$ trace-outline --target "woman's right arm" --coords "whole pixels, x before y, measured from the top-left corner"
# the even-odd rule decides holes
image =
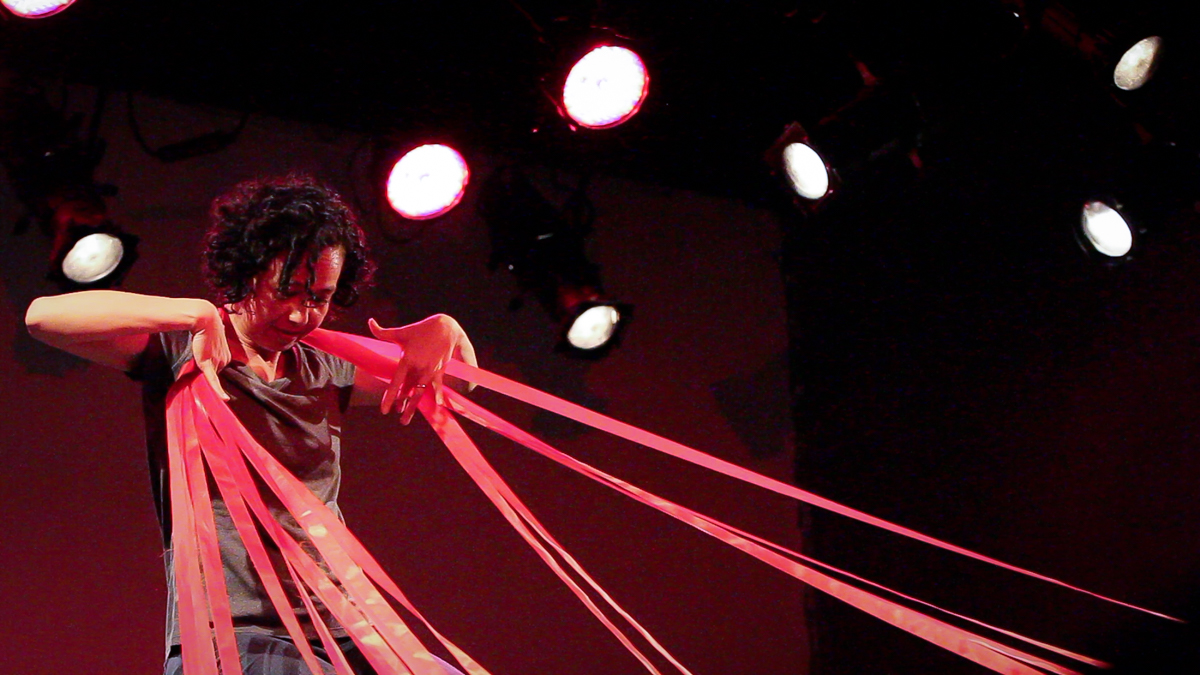
[[[219,393],[223,393],[215,374],[229,362],[229,353],[221,315],[213,304],[203,299],[171,298],[104,290],[93,290],[36,298],[26,313],[26,324],[31,335],[39,340],[91,361],[126,371],[130,370],[146,347],[151,334],[175,330],[189,330],[193,335],[193,354],[199,367]]]

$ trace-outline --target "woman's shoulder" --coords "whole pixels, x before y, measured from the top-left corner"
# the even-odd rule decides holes
[[[292,350],[296,359],[300,378],[307,388],[316,388],[328,386],[347,387],[354,385],[355,375],[355,368],[354,364],[341,358],[301,342]]]

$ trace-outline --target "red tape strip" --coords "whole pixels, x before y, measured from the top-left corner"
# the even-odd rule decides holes
[[[198,385],[197,393],[206,405],[214,425],[226,432],[226,439],[238,448],[266,483],[305,530],[329,567],[333,576],[350,594],[349,600],[317,569],[315,564],[286,533],[279,542],[282,551],[352,636],[372,665],[382,672],[412,672],[418,675],[444,675],[442,670],[363,573],[365,566],[369,566],[383,576],[382,571],[361,545],[344,546],[352,537],[341,521],[297,479],[255,441],[209,387]],[[248,475],[239,479],[243,495],[255,489]],[[468,658],[475,672],[487,674]],[[455,647],[450,650],[457,655],[463,652]],[[273,529],[282,529],[272,522]]]
[[[446,392],[455,410],[483,426],[628,496],[686,523],[762,561],[885,621],[999,672],[1036,672],[1013,663],[997,653],[1065,675],[1077,672],[1031,655],[1008,647],[842,583],[785,557],[779,551],[807,560],[805,556],[776,545],[759,541],[717,520],[645,491],[572,458],[455,392]],[[1096,666],[1105,667],[1106,663],[1041,643],[1007,631],[1000,631],[1006,634]],[[890,592],[894,592],[877,584],[870,584]],[[977,621],[989,629],[999,630]],[[980,651],[977,646],[992,651]]]
[[[1031,571],[938,539],[846,506],[635,427],[490,372],[453,360],[447,366],[445,373],[586,425],[728,476],[861,522],[1014,572],[1076,591],[1104,601],[1173,621],[1185,623],[1180,619],[1116,599]],[[389,379],[403,350],[398,345],[360,336],[318,328],[304,340],[311,345],[350,361],[377,377]]]
[[[214,481],[218,486],[235,527],[273,605],[311,673],[321,672],[321,668],[278,577],[247,506],[247,501],[252,502],[254,512],[259,515],[264,528],[279,548],[280,529],[256,490],[243,491],[240,485],[250,481],[248,472],[236,448],[230,448],[218,435],[203,405],[197,397],[197,391],[203,378],[196,378],[189,391],[195,410],[195,428],[198,440],[208,462]],[[290,563],[288,567],[294,584],[304,598],[304,587]],[[310,616],[319,632],[324,626],[320,617],[310,609]],[[331,649],[337,650],[337,645],[326,641],[321,633],[327,652]],[[335,671],[338,675],[354,675],[348,668]],[[235,471],[241,480],[235,478]]]
[[[523,445],[547,455],[607,485],[686,522],[868,612],[989,667],[1008,673],[1019,660],[1063,674],[1074,671],[981,637],[844,584],[789,559],[788,555],[831,569],[825,565],[667,501],[582,464],[562,454],[451,391],[446,399],[453,402],[457,411]],[[991,558],[866,514],[732,464],[488,372],[454,361],[447,366],[447,373],[593,427],[752,484],[928,544],[1083,593],[1119,605],[1178,622],[1178,619],[1124,602]],[[533,517],[511,515],[516,499],[494,472],[466,437],[441,419],[434,403],[422,404],[422,410],[454,455],[511,522],[578,595],[579,591],[523,527]],[[308,339],[311,345],[347,359],[385,381],[394,370],[403,350],[395,344],[320,329]],[[835,569],[837,573],[955,617],[1097,667],[1107,666],[1103,662],[1031,639],[946,610]]]
[[[649,672],[660,675],[659,671],[639,648],[603,612],[587,593],[563,568],[542,542],[548,543],[585,582],[615,611],[664,657],[681,672],[690,675],[689,671],[672,655],[643,627],[611,598],[561,545],[549,533],[481,455],[473,443],[449,413],[432,401],[432,397],[421,397],[420,409],[449,450],[514,528],[589,610]]]

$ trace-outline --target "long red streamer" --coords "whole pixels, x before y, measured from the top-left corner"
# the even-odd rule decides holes
[[[209,675],[241,673],[208,488],[205,460],[266,591],[311,672],[322,672],[257,530],[259,524],[279,550],[337,675],[352,675],[351,669],[309,595],[313,593],[347,630],[377,672],[390,674],[443,675],[443,671],[364,574],[364,568],[421,621],[428,623],[345,528],[340,520],[251,437],[229,409],[189,364],[168,397],[168,456],[174,529],[184,665],[186,672]],[[247,461],[304,527],[328,571],[281,526],[263,500],[247,466]],[[488,675],[484,668],[430,627],[470,675]]]
[[[1111,603],[1173,621],[1183,623],[1180,619],[1100,594],[999,560],[935,538],[833,501],[595,412],[546,393],[453,359],[445,368],[448,374],[611,434],[742,481],[876,527],[1021,574],[1076,591]],[[319,328],[305,339],[309,344],[350,361],[378,377],[389,379],[402,352],[396,344]]]
[[[269,485],[279,487],[280,483],[277,478],[287,485],[286,497],[293,506],[290,510],[297,519],[329,537],[338,547],[347,552],[352,562],[360,568],[428,628],[433,635],[450,651],[470,675],[488,675],[487,671],[483,669],[464,652],[437,631],[386,574],[378,563],[329,509],[253,440],[240,424],[234,425],[236,419],[209,388],[199,387],[195,392],[214,412],[210,417],[230,429],[233,436],[232,445],[244,450]],[[262,503],[239,455],[234,453],[235,464],[242,471],[241,484],[247,488],[242,493],[254,504]],[[357,576],[360,570],[347,566],[341,576]]]
[[[172,541],[174,550],[181,647],[190,673],[194,675],[218,675],[218,667],[212,647],[212,634],[209,628],[210,609],[204,593],[204,582],[199,555],[198,533],[194,523],[192,499],[183,458],[185,440],[181,413],[168,414],[168,463],[173,526]],[[168,397],[168,410],[179,411],[183,400],[181,387],[177,384]]]
[[[339,542],[350,536],[343,523],[298,480],[253,439],[228,408],[220,402],[210,388],[199,386],[196,392],[205,404],[214,425],[229,432],[229,439],[241,452],[305,530],[331,570],[331,576],[350,592],[348,600],[324,575],[293,539],[282,533],[281,550],[356,641],[374,667],[382,672],[412,672],[416,675],[444,675],[438,665],[363,574],[363,569]],[[243,494],[253,491],[254,486],[247,474],[238,481]],[[370,557],[360,545],[354,550]],[[276,523],[273,529],[282,532]],[[379,567],[373,560],[369,564]]]
[[[856,589],[842,593],[841,587],[849,588],[780,554],[785,553],[818,565],[822,564],[667,501],[585,466],[558,453],[557,460],[630,496],[678,518],[785,571],[826,590],[885,620],[910,611],[906,622],[890,621],[943,646],[1003,672],[1013,664],[1003,662],[1005,655],[1057,672],[1074,672],[1047,661],[975,635]],[[451,362],[446,371],[453,376],[470,381],[594,427],[753,484],[929,544],[1102,599],[1109,602],[1177,621],[1172,617],[1116,600],[936,539],[836,503],[580,407],[560,399],[459,362]],[[309,337],[310,344],[352,361],[369,372],[386,379],[395,368],[401,353],[399,346],[367,338],[321,330]],[[450,391],[449,398],[460,412],[471,410],[468,417],[498,431],[521,444],[548,455],[558,452],[480,408]],[[945,613],[1091,665],[1103,667],[1103,662],[1013,633],[937,607],[843,572],[846,576]],[[453,434],[447,433],[447,425],[431,417],[431,421],[454,454],[477,452],[471,444],[469,449]],[[487,493],[487,483],[503,482],[498,478],[476,476],[478,461],[459,459]],[[987,647],[984,652],[973,651],[971,645]]]
[[[339,675],[352,673],[309,595],[313,593],[350,634],[373,666],[381,673],[442,675],[440,668],[380,593],[376,584],[425,624],[471,675],[487,675],[487,671],[430,626],[378,564],[329,509],[255,441],[190,364],[168,397],[168,451],[181,634],[186,671],[194,675],[241,675],[205,471],[206,463],[272,602],[310,669],[319,673],[317,662],[258,533],[255,520],[281,551],[310,618]],[[633,486],[565,455],[452,391],[446,397],[457,412],[624,494],[680,520],[862,610],[1000,673],[1038,673],[1030,665],[1067,675],[1074,671],[967,631],[849,585],[797,562],[829,567]],[[1109,598],[938,540],[825,499],[471,366],[452,360],[447,373],[740,480],[942,548],[1130,608],[1177,621],[1168,616]],[[559,559],[680,672],[689,672],[620,606],[583,569],[546,530],[484,458],[446,410],[424,396],[420,408],[455,457],[518,532],[605,626],[655,675],[658,670],[559,563]],[[305,340],[316,347],[346,359],[378,377],[389,379],[403,351],[395,344],[319,329]],[[259,494],[247,462],[301,525],[320,557],[315,558],[277,522]],[[1103,666],[1101,662],[948,612],[952,615],[1092,665]],[[849,574],[833,571],[915,602],[921,602]]]
[[[603,612],[580,585],[571,578],[542,542],[547,544],[617,613],[653,647],[683,674],[690,675],[689,671],[605,591],[551,535],[487,462],[459,425],[445,410],[428,400],[422,400],[420,409],[450,451],[511,524],[551,569],[585,605],[594,616],[654,675],[660,675],[659,671],[649,659]]]
[[[712,518],[650,493],[568,456],[455,392],[448,392],[452,408],[473,421],[632,498],[684,522],[866,612],[991,668],[1006,672],[1015,666],[1006,659],[973,648],[977,645],[1064,675],[1076,672],[973,634],[891,602],[837,582],[828,576],[807,568],[780,554],[786,554],[853,577],[835,568],[813,561],[806,556],[760,539]],[[955,614],[870,582],[865,582],[878,588],[1060,654],[1099,667],[1107,667],[1106,663],[1043,643]]]
[[[276,608],[289,634],[311,672],[321,672],[320,667],[286,595],[247,507],[248,500],[265,528],[276,543],[286,535],[272,516],[255,489],[244,490],[240,487],[250,480],[244,464],[238,454],[228,452],[225,444],[218,436],[196,395],[197,384],[192,383],[190,400],[196,413],[194,426],[200,445],[205,451],[213,477],[224,500],[240,537],[272,603]],[[317,614],[309,607],[309,612],[314,624],[320,633],[327,652],[340,652],[331,637],[326,639],[327,630]],[[304,587],[290,561],[287,567],[293,582],[307,603]],[[335,660],[336,675],[353,675],[348,665],[342,669]]]

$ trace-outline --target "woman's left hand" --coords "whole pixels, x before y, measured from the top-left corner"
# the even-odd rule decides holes
[[[369,319],[369,326],[375,338],[399,344],[405,351],[381,400],[381,412],[386,415],[394,408],[401,414],[401,423],[407,425],[415,414],[420,397],[431,388],[438,404],[443,404],[443,377],[446,366],[452,357],[473,366],[477,365],[474,349],[469,339],[457,321],[445,314],[438,314],[413,324],[396,328],[383,328],[373,319]]]

